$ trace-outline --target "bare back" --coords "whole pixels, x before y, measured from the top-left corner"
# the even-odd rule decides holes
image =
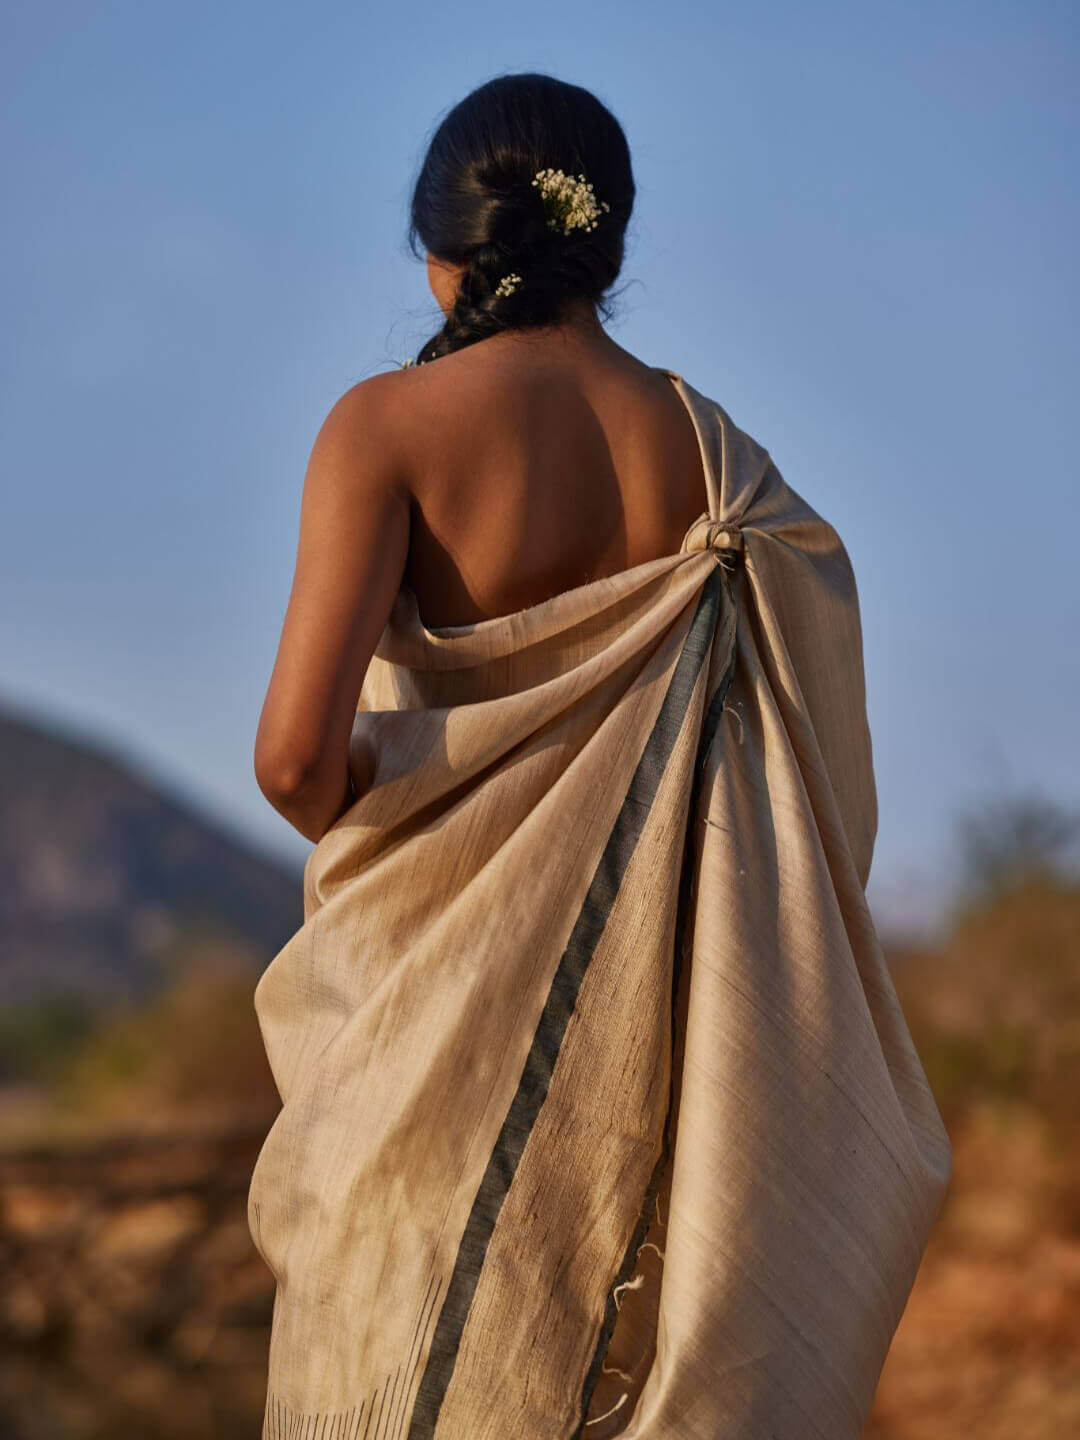
[[[596,338],[498,336],[401,374],[394,401],[408,458],[412,504],[409,551],[404,581],[415,594],[422,619],[429,628],[471,623],[524,609],[566,590],[678,551],[687,530],[708,505],[699,442],[687,407],[664,372],[641,362],[602,333]]]

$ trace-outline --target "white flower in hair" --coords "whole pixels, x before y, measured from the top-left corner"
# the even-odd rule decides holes
[[[497,296],[503,296],[512,294],[517,287],[522,282],[522,278],[519,274],[511,273],[501,278],[494,292]]]
[[[550,228],[558,228],[561,224],[565,235],[575,228],[595,229],[601,212],[611,210],[607,201],[597,202],[591,183],[586,181],[584,174],[573,177],[561,170],[550,168],[538,170],[531,184],[539,187],[548,217],[547,223]]]

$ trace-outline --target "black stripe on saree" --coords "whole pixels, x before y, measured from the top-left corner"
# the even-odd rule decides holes
[[[656,720],[641,755],[551,985],[520,1080],[470,1211],[415,1402],[406,1440],[432,1440],[440,1410],[455,1364],[461,1337],[496,1221],[533,1125],[543,1103],[584,975],[599,941],[681,729],[702,666],[709,655],[725,595],[722,567],[718,565],[704,582],[693,617]],[[582,1419],[613,1323],[611,1294],[597,1351],[587,1376]],[[714,725],[718,707],[710,706],[710,719]],[[633,1257],[633,1239],[626,1255]],[[651,1186],[661,1174],[659,1164]]]

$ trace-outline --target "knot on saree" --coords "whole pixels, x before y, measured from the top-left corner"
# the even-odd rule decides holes
[[[735,524],[703,515],[691,528],[686,537],[685,549],[690,552],[710,550],[717,552],[726,563],[734,565],[743,549],[743,534]]]

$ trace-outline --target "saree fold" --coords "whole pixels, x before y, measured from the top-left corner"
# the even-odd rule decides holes
[[[706,507],[676,553],[478,625],[428,629],[404,586],[364,679],[350,750],[363,793],[311,851],[304,872],[304,924],[259,978],[254,1005],[282,1106],[261,1148],[248,1189],[248,1227],[276,1282],[263,1436],[360,1440],[856,1440],[951,1175],[951,1146],[905,1022],[865,900],[877,820],[857,596],[849,559],[837,534],[783,479],[767,451],[676,372],[664,369],[694,421],[707,481]]]

